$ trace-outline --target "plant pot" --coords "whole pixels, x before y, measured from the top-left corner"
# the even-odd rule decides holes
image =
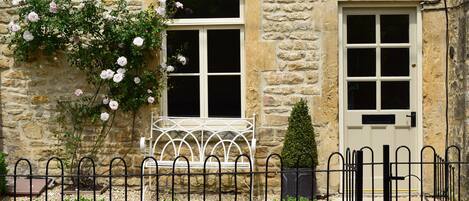
[[[313,172],[311,168],[298,168],[298,177],[296,172],[296,168],[284,168],[282,176],[282,188],[283,198],[285,199],[289,197],[296,197],[297,183],[297,177],[298,179],[298,196],[307,198],[313,200],[312,198],[316,198],[317,192],[317,184],[315,171],[317,169],[315,167]]]

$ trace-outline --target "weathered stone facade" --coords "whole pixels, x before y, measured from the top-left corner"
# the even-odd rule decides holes
[[[464,1],[450,1],[450,4],[456,9],[451,9],[449,13],[449,39],[448,52],[449,76],[450,102],[449,104],[450,124],[448,145],[455,145],[461,148],[461,161],[469,161],[468,120],[469,108],[468,102],[469,92],[467,84],[468,66],[468,51],[469,40],[468,36],[469,26],[468,27],[469,19],[468,10],[469,8]],[[462,197],[467,198],[469,197],[468,183],[469,167],[463,166],[461,171],[463,188],[461,190]],[[457,161],[458,159],[456,149],[450,149],[451,161]]]
[[[317,142],[319,146],[319,161],[322,161],[321,167],[325,167],[325,162],[329,154],[338,150],[338,135],[330,135],[338,132],[338,125],[331,122],[338,122],[338,101],[337,97],[325,101],[332,93],[337,92],[337,80],[328,80],[334,75],[337,79],[338,70],[327,70],[327,59],[336,55],[327,55],[324,51],[327,37],[323,37],[327,30],[323,21],[328,20],[322,9],[327,9],[330,3],[317,1],[286,1],[264,0],[262,4],[262,15],[261,40],[273,42],[275,49],[276,63],[263,69],[260,76],[261,82],[259,87],[262,105],[260,110],[261,120],[259,133],[259,149],[265,149],[270,150],[257,155],[262,158],[271,153],[280,153],[283,144],[271,143],[278,141],[282,142],[285,134],[291,107],[301,99],[307,100],[310,106],[314,125],[318,135]],[[328,111],[321,110],[325,106],[331,110]],[[265,136],[272,136],[264,140]],[[325,177],[319,177],[324,181]],[[335,82],[335,86],[330,85]],[[332,45],[337,43],[327,44]]]
[[[56,136],[62,132],[57,120],[57,101],[73,98],[73,90],[80,88],[86,92],[91,93],[83,75],[76,69],[69,67],[65,58],[59,54],[54,56],[38,56],[27,62],[15,62],[12,51],[8,47],[7,41],[2,38],[9,33],[6,25],[13,19],[18,19],[15,8],[11,6],[9,2],[0,2],[0,33],[2,37],[0,61],[1,77],[1,95],[2,129],[0,138],[3,152],[7,153],[11,163],[20,158],[27,158],[31,160],[33,168],[41,172],[45,171],[46,160],[56,154],[58,142]],[[116,123],[113,130],[109,135],[102,155],[107,157],[98,165],[108,165],[110,159],[117,156],[126,156],[129,165],[137,170],[143,157],[138,149],[137,141],[140,136],[131,136],[131,116],[121,116],[122,121]],[[149,123],[149,109],[145,108],[143,113],[137,116],[137,133],[143,133]],[[142,2],[129,2],[129,10],[138,10],[142,8]],[[87,137],[90,141],[95,137],[91,135]]]
[[[314,125],[317,133],[320,167],[324,167],[330,153],[339,151],[339,99],[338,16],[339,4],[350,1],[292,0],[245,0],[245,26],[246,84],[246,114],[258,114],[258,131],[257,164],[259,168],[264,165],[265,157],[272,153],[280,153],[288,121],[288,116],[293,104],[302,98],[308,100]],[[0,80],[2,123],[0,147],[13,160],[23,157],[36,161],[34,166],[43,167],[55,143],[53,135],[58,126],[54,120],[57,100],[70,96],[75,88],[86,88],[85,82],[77,71],[71,71],[62,59],[48,61],[43,58],[37,58],[32,64],[16,63],[6,43],[2,41],[0,60],[1,75]],[[422,11],[422,39],[423,135],[423,145],[434,145],[439,153],[443,153],[445,145],[445,59],[445,14],[441,2],[434,5],[424,5]],[[469,18],[468,6],[456,0],[449,2],[450,10],[450,39],[449,91],[449,144],[456,144],[462,147],[464,155],[463,160],[469,160],[469,138],[467,140],[469,108],[469,89],[466,83],[468,76],[468,58],[467,51],[469,41],[466,35],[469,29],[466,23]],[[130,137],[130,122],[119,122],[115,131],[109,137],[103,155],[109,158],[126,153],[132,167],[137,169],[142,156],[138,150],[138,136]],[[16,10],[3,1],[0,5],[0,32],[2,36],[8,34],[7,25]],[[138,119],[137,133],[143,135],[148,130],[149,108],[140,112]],[[396,4],[420,5],[418,0],[389,1]],[[332,184],[334,189],[338,189],[339,178],[334,176]],[[380,6],[382,2],[367,1],[368,5]],[[136,9],[150,1],[133,3]],[[279,180],[273,180],[271,185],[277,185]],[[320,176],[320,182],[324,182],[324,176]],[[102,160],[104,166],[110,161]],[[351,2],[359,4],[359,0]]]

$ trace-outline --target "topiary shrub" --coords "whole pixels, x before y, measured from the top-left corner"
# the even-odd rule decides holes
[[[6,154],[0,152],[0,195],[6,195],[7,191],[7,183],[6,176],[8,172],[6,160]]]
[[[311,201],[311,199],[305,197],[299,196],[298,199],[295,197],[289,196],[285,199],[284,197],[283,201]]]
[[[315,135],[314,130],[306,101],[302,99],[297,103],[293,107],[291,114],[288,120],[289,123],[281,155],[283,159],[283,166],[286,168],[296,168],[298,158],[300,158],[298,168],[307,168],[316,167],[318,163],[317,154],[317,147],[315,139]]]

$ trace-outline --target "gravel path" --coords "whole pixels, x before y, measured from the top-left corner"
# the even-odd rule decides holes
[[[118,187],[112,189],[112,200],[119,201],[125,201],[124,191],[124,187]],[[48,190],[48,201],[61,201],[60,187],[56,187]],[[140,201],[140,192],[139,188],[128,188],[127,201]],[[105,194],[96,195],[98,201],[109,201],[109,190],[103,193]],[[164,193],[160,191],[160,201],[164,201],[171,200],[171,193],[169,192]],[[149,192],[145,193],[145,200],[155,200],[155,192]],[[187,200],[187,194],[175,194],[175,200],[180,201]],[[191,194],[191,201],[194,200],[194,201],[203,200],[203,196],[200,194]],[[222,194],[222,200],[234,200],[234,194]],[[219,199],[217,194],[208,194],[205,200],[219,200]],[[92,200],[93,194],[91,194],[80,192],[80,197],[84,197]],[[45,192],[41,196],[37,197],[33,197],[33,201],[45,201]],[[248,201],[248,196],[246,195],[238,195],[238,201]],[[65,195],[65,200],[69,199],[70,200],[76,198],[76,194],[74,195]],[[19,201],[29,201],[29,197],[21,197],[16,199]],[[2,201],[13,201],[13,198],[3,198]],[[270,198],[271,194],[269,196],[269,200],[273,200]]]
[[[112,200],[119,201],[125,201],[124,194],[124,187],[118,187],[113,189],[112,194]],[[60,187],[56,187],[49,190],[48,195],[48,201],[61,201],[60,191]],[[128,188],[128,197],[127,201],[140,201],[140,192],[139,188]],[[109,191],[104,192],[106,193],[97,196],[97,201],[109,201]],[[170,192],[166,193],[160,193],[160,201],[167,201],[171,200],[171,196]],[[191,194],[191,201],[199,201],[203,200],[202,194]],[[183,201],[187,200],[187,194],[176,194],[175,201]],[[235,200],[233,194],[222,194],[222,201]],[[211,201],[215,201],[219,199],[217,194],[211,194],[206,196],[206,200]],[[149,192],[145,194],[145,200],[156,200],[153,192]],[[342,197],[339,195],[335,195],[329,198],[330,201],[341,201]],[[38,197],[33,197],[33,201],[45,201],[45,193]],[[279,201],[279,196],[269,194],[269,201]],[[247,201],[249,200],[247,195],[238,195],[238,201]],[[92,200],[93,196],[92,194],[85,194],[81,193],[80,197],[84,197]],[[29,201],[29,197],[22,197],[16,199],[19,201]],[[65,200],[69,199],[70,200],[74,199],[76,195],[66,195]],[[262,201],[264,200],[263,196],[259,196],[252,200],[255,201]],[[413,201],[420,201],[420,196],[414,196],[410,199]],[[364,201],[370,201],[372,200],[370,196],[364,196]],[[13,198],[2,198],[1,201],[13,201]],[[408,197],[404,196],[399,198],[399,200],[408,200]],[[375,201],[383,200],[383,197],[375,197]],[[325,199],[320,199],[317,201],[325,201]],[[429,200],[427,197],[423,200]]]

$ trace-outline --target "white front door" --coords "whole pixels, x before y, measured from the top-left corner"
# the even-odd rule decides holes
[[[410,148],[414,161],[419,156],[418,147],[419,140],[417,130],[418,105],[417,98],[418,77],[416,42],[417,32],[415,8],[411,9],[401,8],[386,9],[376,8],[370,9],[344,8],[342,15],[342,38],[341,42],[342,60],[342,109],[343,119],[342,123],[344,148],[357,149],[367,146],[373,148],[375,162],[382,162],[382,146],[389,143],[391,152],[391,162],[395,159],[394,150],[400,146],[404,145]],[[375,190],[382,191],[382,166],[378,165],[375,168]],[[365,175],[365,190],[371,190],[371,166],[364,167]],[[408,150],[401,150],[398,155],[400,161],[408,161]],[[400,165],[398,169],[400,176],[408,175],[408,166]],[[399,182],[399,190],[406,191],[408,187],[408,180]],[[370,152],[364,151],[364,162],[370,162]],[[418,183],[414,177],[415,185]]]

